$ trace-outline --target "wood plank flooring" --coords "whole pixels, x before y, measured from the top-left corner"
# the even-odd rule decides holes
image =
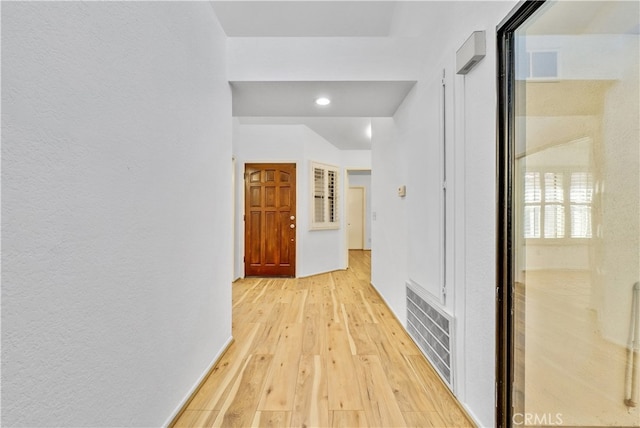
[[[604,336],[602,322],[593,306],[596,301],[593,295],[599,288],[591,271],[561,270],[555,269],[526,272],[526,284],[517,288],[516,298],[519,303],[516,319],[516,331],[520,347],[516,355],[515,368],[520,375],[515,386],[521,392],[518,404],[523,411],[532,414],[561,415],[564,426],[597,426],[640,427],[639,409],[628,408],[624,403],[625,381],[627,362],[627,348],[623,345],[612,341]]]
[[[370,251],[350,251],[350,269],[306,278],[290,279],[243,279],[233,284],[233,334],[235,339],[174,426],[179,427],[466,427],[474,426],[370,284]]]

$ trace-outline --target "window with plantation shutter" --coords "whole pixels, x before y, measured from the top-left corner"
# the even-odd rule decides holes
[[[592,175],[587,172],[575,172],[571,174],[570,193],[571,233],[571,238],[592,238],[592,228],[591,207],[593,195],[593,183]]]
[[[337,167],[311,162],[312,211],[311,229],[335,229],[339,228],[338,205],[339,182],[338,184],[339,171]]]
[[[593,195],[593,181],[591,172],[574,171],[568,172],[550,172],[528,171],[524,173],[523,188],[524,203],[523,222],[523,237],[529,239],[592,238],[591,226],[592,224],[591,207]]]

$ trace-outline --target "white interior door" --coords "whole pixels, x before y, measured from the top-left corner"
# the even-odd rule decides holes
[[[364,217],[365,191],[364,187],[351,187],[348,189],[347,202],[347,217],[348,241],[349,249],[364,249]]]

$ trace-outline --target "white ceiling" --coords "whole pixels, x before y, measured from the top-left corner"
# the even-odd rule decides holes
[[[425,28],[438,23],[438,16],[446,9],[443,2],[421,1],[317,1],[297,0],[273,1],[268,0],[254,1],[234,0],[211,2],[222,27],[228,37],[269,37],[273,38],[294,37],[396,37],[419,36]],[[257,123],[304,124],[338,147],[344,149],[368,147],[362,136],[363,123],[370,123],[370,118],[376,116],[391,116],[415,82],[332,82],[328,81],[300,82],[233,82],[233,115],[242,118],[241,123]],[[550,12],[527,28],[527,34],[540,34],[639,33],[640,29],[635,24],[639,7],[637,1],[621,2],[583,2],[579,18],[575,16],[574,7],[568,2],[550,2]],[[322,109],[315,106],[312,101],[319,95],[329,96],[333,101],[329,107]],[[566,21],[569,14],[573,19]]]
[[[264,81],[258,82],[236,81],[231,83],[233,92],[233,116],[240,118],[240,123],[305,125],[340,149],[370,149],[371,143],[365,132],[371,121],[371,117],[391,117],[414,85],[416,81]],[[241,1],[211,1],[223,29],[228,37],[389,37],[394,24],[397,3],[392,1]],[[314,102],[320,95],[333,100],[328,107],[318,107]]]
[[[212,5],[225,32],[230,37],[377,37],[389,35],[396,3],[392,1],[235,1],[211,1]]]
[[[331,142],[337,147],[343,150],[364,150],[371,149],[371,140],[367,134],[367,129],[371,124],[370,118],[354,117],[241,117],[239,120],[241,124],[254,124],[305,125],[326,140]]]
[[[342,117],[391,117],[414,85],[415,81],[319,81],[307,82],[301,81],[271,82],[231,82],[233,94],[233,116],[251,116]],[[327,106],[317,106],[314,101],[319,97],[329,98],[332,102]]]
[[[636,1],[589,1],[580,3],[580,15],[575,13],[575,5],[570,2],[557,1],[549,3],[541,17],[533,20],[526,28],[526,35],[558,35],[565,34],[572,35],[595,34],[640,34],[640,29],[637,24],[638,14],[640,14],[640,4]]]

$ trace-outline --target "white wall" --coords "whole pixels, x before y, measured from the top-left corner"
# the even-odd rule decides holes
[[[441,146],[440,105],[442,70],[446,69],[447,99],[447,160],[449,200],[447,206],[447,299],[443,309],[454,313],[457,337],[455,358],[456,376],[455,393],[480,426],[493,426],[495,414],[495,304],[496,134],[496,43],[495,28],[514,6],[516,2],[440,2],[438,21],[427,27],[418,35],[423,42],[422,57],[424,65],[419,81],[394,116],[392,124],[374,121],[373,155],[373,215],[377,217],[373,222],[372,281],[399,318],[406,322],[405,281],[412,278],[426,289],[436,290],[442,279],[442,264],[434,262],[443,258],[440,193],[442,156]],[[466,76],[455,76],[455,51],[475,30],[486,30],[487,56]],[[407,196],[403,200],[396,195],[396,186],[407,184]],[[425,19],[419,13],[405,15],[416,20]],[[412,8],[410,2],[402,7]]]
[[[158,426],[167,422],[229,340],[231,331],[231,95],[225,73],[225,38],[208,3],[55,2],[2,4],[2,233],[2,426]]]
[[[616,80],[623,77],[623,69],[618,65],[625,62],[634,56],[630,46],[633,42],[633,35],[611,34],[547,35],[530,36],[524,34],[520,37],[526,38],[526,51],[558,51],[558,78],[570,80]]]
[[[601,258],[597,267],[593,268],[596,274],[596,296],[601,297],[598,303],[599,315],[604,337],[623,346],[628,345],[629,323],[631,316],[632,287],[635,282],[640,281],[640,130],[640,82],[638,78],[640,67],[640,48],[637,34],[621,36],[617,47],[626,54],[619,63],[620,77],[606,93],[603,108],[602,122],[603,126],[602,143],[597,164],[596,177],[600,179],[603,187],[599,206],[595,203],[596,219],[596,233],[601,233],[595,247]]]
[[[372,154],[371,150],[341,150],[341,154],[342,164],[345,168],[349,169],[370,170],[372,162]]]
[[[390,76],[397,80],[414,80],[418,77],[420,58],[415,55],[416,40],[396,37],[392,38],[376,37],[371,38],[361,37],[312,37],[308,38],[292,37],[231,37],[229,41],[229,77],[231,81],[312,80],[326,81],[338,80],[388,80]]]
[[[406,325],[406,298],[404,285],[407,278],[407,245],[408,237],[406,199],[397,196],[397,187],[406,182],[406,146],[397,138],[395,124],[393,118],[377,118],[372,120],[372,242],[373,242],[371,267],[372,283],[403,324]]]
[[[346,240],[344,229],[344,205],[341,203],[340,229],[332,230],[310,230],[310,161],[341,167],[341,151],[304,125],[255,125],[241,124],[235,119],[233,130],[233,145],[234,155],[238,161],[236,195],[236,255],[235,278],[244,277],[243,257],[244,253],[244,223],[242,219],[244,212],[244,164],[255,162],[276,162],[297,163],[297,233],[296,276],[301,277],[346,268],[345,259],[341,256]],[[345,180],[341,171],[340,180]]]
[[[407,185],[407,225],[411,237],[408,241],[408,279],[430,293],[437,302],[441,300],[442,279],[443,271],[443,231],[442,200],[443,162],[441,120],[441,87],[442,66],[425,72],[425,82],[419,82],[397,111],[395,117],[399,140],[406,145],[407,155],[405,161],[407,176],[405,184]]]

